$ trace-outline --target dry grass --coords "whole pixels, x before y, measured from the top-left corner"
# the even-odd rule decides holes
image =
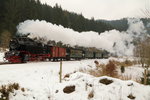
[[[103,74],[102,76],[102,71],[99,69],[91,69],[87,70],[86,68],[86,70],[81,68],[80,70],[79,68],[79,72],[86,73],[96,77],[104,76]]]
[[[132,75],[125,75],[127,76],[123,75],[125,76],[121,75],[122,76],[118,77],[119,79],[124,80],[132,80]]]
[[[132,80],[138,83],[141,83],[141,80],[138,78],[133,78],[132,75],[119,75],[121,76],[117,77],[118,79],[125,80]]]
[[[98,66],[97,65],[97,69],[92,69],[88,70],[80,69],[79,72],[82,72],[87,73],[96,77],[104,76],[117,77],[118,73],[117,72],[117,68],[115,64],[110,60],[108,64],[107,65],[101,64]]]
[[[88,70],[88,73],[93,76],[97,77],[104,76],[103,74],[102,76],[102,71],[100,70]]]
[[[96,69],[91,69],[87,70],[83,69],[79,69],[79,72],[87,73],[91,75],[96,77],[107,76],[117,78],[123,80],[131,80],[135,81],[139,83],[141,82],[141,80],[137,78],[137,79],[132,77],[132,75],[128,75],[124,76],[126,75],[122,76],[124,75],[119,75],[117,71],[117,65],[118,67],[118,68],[122,66],[126,67],[131,66],[135,64],[137,64],[137,62],[135,61],[126,60],[123,62],[116,61],[114,60],[110,60],[108,64],[104,65],[106,64],[100,64],[100,63],[96,61],[94,62],[96,65]]]
[[[111,61],[117,66],[122,66],[126,67],[135,65],[136,64],[138,63],[135,61],[126,60],[122,62],[114,60]]]
[[[88,70],[84,72],[87,73],[91,75],[96,77],[107,76],[113,77],[118,79],[125,80],[132,80],[136,82],[141,83],[141,82],[140,78],[133,78],[132,75],[118,75],[118,73],[113,74],[109,74],[108,76],[108,72],[110,72],[104,69],[102,70]]]

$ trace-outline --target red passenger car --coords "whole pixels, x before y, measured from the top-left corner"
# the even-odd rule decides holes
[[[66,49],[61,47],[53,46],[52,46],[50,50],[51,50],[51,58],[54,59],[65,59],[66,57]]]

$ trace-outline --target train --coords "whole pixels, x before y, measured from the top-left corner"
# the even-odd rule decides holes
[[[20,37],[16,37],[12,38],[9,44],[9,51],[6,52],[4,57],[8,62],[13,63],[24,63],[32,61],[43,61],[47,60],[50,61],[67,60],[75,60],[86,59],[107,58],[109,57],[109,53],[105,50],[93,50],[77,48],[69,47],[60,47],[60,46],[44,44],[40,42],[30,38],[27,36],[18,36]]]

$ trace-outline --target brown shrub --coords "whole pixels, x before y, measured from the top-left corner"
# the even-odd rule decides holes
[[[88,95],[88,99],[90,99],[94,97],[94,91],[92,90]]]
[[[74,85],[72,86],[66,86],[63,90],[63,92],[68,94],[74,92],[75,90],[75,86]]]
[[[75,72],[65,74],[63,79],[68,78],[69,78],[71,74],[76,73],[76,71],[73,71]],[[83,69],[79,69],[80,73]]]
[[[20,87],[18,83],[14,83],[14,84],[11,85],[10,83],[10,87],[11,86],[16,90],[18,90]]]
[[[69,78],[70,76],[70,74],[67,74],[63,77],[65,78]]]
[[[98,61],[96,59],[94,62],[96,67],[99,68],[100,66]]]
[[[112,83],[113,81],[106,78],[102,79],[99,81],[99,82],[103,84],[108,85]]]
[[[117,68],[115,64],[110,60],[108,64],[106,65],[107,66],[102,69],[103,74],[111,77],[116,77],[118,75],[117,70]]]
[[[99,62],[96,60],[93,62],[97,65],[99,65]]]
[[[9,100],[9,93],[6,85],[2,85],[0,90],[1,96],[0,100]],[[10,92],[12,92],[11,90]]]
[[[14,92],[14,90],[18,90],[20,87],[18,83],[12,83],[14,84],[3,85],[0,87],[0,91],[1,95],[0,100],[9,100],[9,94]]]
[[[131,94],[127,97],[131,99],[135,99],[136,97]]]
[[[25,92],[25,88],[21,88],[21,91],[24,92]]]

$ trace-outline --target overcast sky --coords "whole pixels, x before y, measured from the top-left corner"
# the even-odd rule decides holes
[[[142,13],[141,9],[145,9],[149,4],[150,1],[148,0],[41,0],[42,3],[46,2],[48,4],[52,6],[53,6],[57,3],[64,9],[66,10],[75,12],[80,14],[81,13],[82,13],[84,17],[89,18],[94,17],[96,19],[102,19],[113,20],[122,18],[127,17],[141,17]]]

